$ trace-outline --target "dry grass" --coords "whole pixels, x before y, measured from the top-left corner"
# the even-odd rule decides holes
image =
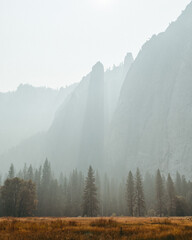
[[[192,239],[192,218],[130,218],[124,217],[122,218],[117,217],[113,218],[20,218],[22,219],[14,218],[0,218],[0,239],[7,240],[48,240],[56,239],[60,240],[62,239],[69,240],[109,240],[107,239],[116,240],[136,240],[155,239],[170,240],[174,239],[185,240]]]

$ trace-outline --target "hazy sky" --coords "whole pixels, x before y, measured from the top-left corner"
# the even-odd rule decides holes
[[[55,88],[71,84],[73,82],[78,81],[91,70],[92,65],[100,60],[106,68],[110,67],[114,64],[118,65],[122,61],[127,52],[131,52],[136,56],[143,43],[154,34],[165,30],[169,23],[175,20],[190,1],[191,0],[0,0],[0,91],[6,91],[16,89],[20,83],[29,83],[36,86],[47,86]]]

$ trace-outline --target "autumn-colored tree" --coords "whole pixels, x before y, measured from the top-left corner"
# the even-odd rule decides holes
[[[37,204],[35,184],[30,181],[25,181],[21,179],[17,178],[12,178],[14,179],[7,179],[1,189],[1,195],[4,215],[8,216],[19,217],[29,216],[33,216],[35,212]]]
[[[28,181],[22,181],[22,186],[20,190],[20,194],[19,209],[18,208],[19,212],[18,213],[19,217],[21,217],[34,216],[36,212],[37,206],[36,185],[30,180]]]

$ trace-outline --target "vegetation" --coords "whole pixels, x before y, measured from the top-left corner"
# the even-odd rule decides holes
[[[186,240],[191,239],[192,233],[192,218],[132,218],[134,217],[126,218],[115,218],[19,218],[2,218],[0,221],[0,240],[18,240],[22,239],[35,240],[54,240],[66,239],[73,240],[87,240],[91,239],[96,240],[106,240],[110,239],[117,240],[123,240],[127,239],[132,240],[143,240],[147,239],[156,240],[184,239]]]
[[[91,166],[90,166],[88,171],[88,175],[86,179],[84,191],[83,200],[83,216],[93,217],[98,215],[98,211],[99,209],[98,204],[97,193],[97,189],[95,183],[95,179],[93,170]]]
[[[36,169],[30,165],[29,167],[25,165],[23,169],[16,173],[13,163],[11,166],[4,183],[0,188],[0,216],[24,217],[28,216],[51,217],[74,217],[85,216],[89,217],[100,216],[155,216],[188,216],[192,215],[192,182],[187,180],[177,172],[174,181],[170,173],[167,178],[158,170],[154,175],[146,173],[143,178],[138,168],[135,174],[130,171],[126,178],[117,178],[114,176],[110,177],[106,174],[102,175],[97,171],[96,174],[90,165],[86,179],[83,173],[77,170],[73,170],[68,176],[61,173],[59,177],[55,177],[51,168],[50,162],[46,159],[43,165]]]
[[[19,217],[32,216],[35,214],[36,208],[37,207],[36,190],[35,185],[31,180],[27,181],[18,178],[14,178],[12,179],[8,179],[6,180],[4,185],[1,189],[2,210],[4,215],[9,216]]]
[[[127,182],[127,200],[128,214],[129,216],[133,216],[134,214],[134,181],[133,176],[131,170],[128,175]]]
[[[165,205],[166,207],[165,200],[165,191],[162,178],[161,174],[159,169],[157,170],[156,179],[156,212],[161,218],[161,216],[166,214],[166,209]]]
[[[140,217],[140,216],[144,216],[145,214],[145,201],[144,197],[142,181],[140,172],[138,168],[137,167],[136,176],[135,183],[134,200],[134,215]]]

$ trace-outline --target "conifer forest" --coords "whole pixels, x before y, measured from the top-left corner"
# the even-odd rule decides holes
[[[54,172],[52,171],[50,162],[46,159],[43,165],[36,169],[31,166],[24,165],[24,168],[18,172],[15,172],[14,164],[11,164],[7,177],[4,182],[1,181],[0,209],[1,216],[25,217],[29,216],[50,217],[72,217],[123,216],[133,216],[137,217],[146,216],[156,216],[160,217],[173,216],[187,216],[192,215],[192,182],[177,172],[173,177],[169,174],[166,176],[158,170],[152,174],[148,173],[141,174],[139,168],[134,172],[129,171],[125,177],[117,178],[116,176],[100,175],[99,171],[94,171],[91,165],[88,169],[87,175],[77,170],[73,170],[70,174],[66,175],[61,172],[58,178],[54,176]]]

